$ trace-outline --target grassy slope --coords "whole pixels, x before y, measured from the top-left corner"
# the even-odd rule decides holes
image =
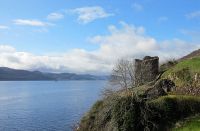
[[[194,96],[176,95],[167,95],[169,96],[164,96],[157,98],[159,99],[152,100],[149,102],[152,107],[160,112],[161,117],[159,119],[160,121],[164,121],[164,125],[168,125],[169,128],[174,127],[174,123],[175,123],[178,121],[193,115],[200,113],[200,97]]]
[[[189,68],[191,72],[191,73],[200,72],[200,57],[196,57],[194,58],[185,60],[180,62],[171,69],[166,72],[167,74],[171,72],[175,72],[183,69],[184,68]]]
[[[176,128],[172,129],[172,131],[199,131],[200,129],[200,116],[198,115],[199,116],[192,117],[182,122],[180,123],[182,124],[178,123],[179,126]]]
[[[194,84],[193,81],[194,83],[194,77],[196,73],[200,74],[200,57],[195,57],[195,58],[184,60],[180,62],[166,71],[166,72],[163,73],[162,78],[167,78],[173,80],[175,82],[176,86],[181,87],[185,87],[183,86]]]
[[[165,72],[162,76],[162,78],[172,78],[174,77],[169,77],[170,75],[173,76],[173,75],[176,76],[176,79],[173,79],[177,86],[181,88],[187,84],[189,84],[189,85],[193,83],[194,85],[194,76],[196,73],[200,74],[200,57],[195,57],[193,58],[184,60],[180,62]],[[199,131],[200,129],[200,116],[193,118],[182,122],[185,124],[178,128],[174,128],[173,131]]]

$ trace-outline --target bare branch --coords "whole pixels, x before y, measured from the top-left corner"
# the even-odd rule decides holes
[[[134,75],[134,63],[131,61],[126,60],[124,59],[120,59],[116,64],[112,72],[111,77],[110,83],[113,85],[118,86],[123,89],[127,89],[126,90],[131,87],[134,87],[135,82]]]

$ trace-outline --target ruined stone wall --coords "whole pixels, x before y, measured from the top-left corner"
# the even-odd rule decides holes
[[[145,56],[143,60],[136,59],[135,62],[135,85],[138,86],[143,84],[147,82],[149,82],[155,80],[159,72],[159,59],[156,55],[156,57]]]

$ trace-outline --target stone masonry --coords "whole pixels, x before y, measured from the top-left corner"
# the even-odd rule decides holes
[[[159,57],[155,56],[156,57],[145,56],[143,60],[137,59],[135,59],[135,85],[138,86],[142,85],[148,82],[150,82],[154,80],[155,80],[159,73]]]

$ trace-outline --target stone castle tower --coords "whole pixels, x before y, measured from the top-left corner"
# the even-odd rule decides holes
[[[135,59],[135,85],[138,86],[139,86],[147,82],[149,82],[155,80],[159,72],[159,57],[155,56],[156,57],[145,56],[143,60],[137,59]]]

